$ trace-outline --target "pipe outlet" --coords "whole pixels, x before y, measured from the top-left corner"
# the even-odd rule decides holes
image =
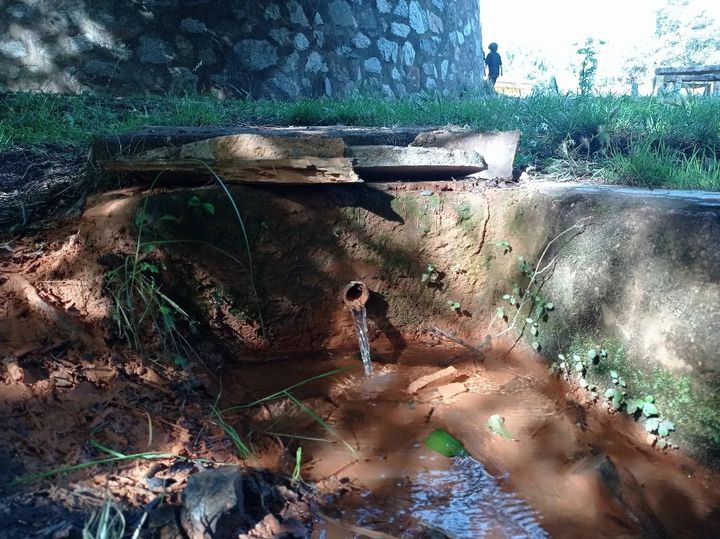
[[[362,281],[352,281],[343,288],[342,295],[342,301],[350,310],[358,310],[366,304],[369,298],[369,289]]]

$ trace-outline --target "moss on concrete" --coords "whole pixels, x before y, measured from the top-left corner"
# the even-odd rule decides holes
[[[637,366],[641,363],[631,358],[622,344],[616,339],[604,337],[599,339],[588,335],[576,335],[564,355],[570,360],[575,355],[585,359],[589,350],[606,350],[607,356],[589,368],[585,377],[589,382],[598,386],[601,396],[607,388],[614,387],[610,372],[615,371],[626,381],[628,398],[641,398],[647,395],[652,395],[661,416],[671,420],[677,429],[669,438],[683,449],[691,452],[697,457],[715,464],[720,464],[720,388],[715,388],[695,382],[687,375],[676,375],[663,368],[642,368]]]

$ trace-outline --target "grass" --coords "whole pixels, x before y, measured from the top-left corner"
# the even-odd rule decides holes
[[[520,129],[522,134],[516,162],[518,166],[533,164],[542,169],[575,159],[584,166],[563,168],[565,174],[633,185],[720,190],[717,159],[720,154],[720,99],[695,97],[674,104],[652,97],[577,96],[535,95],[525,98],[471,94],[458,98],[445,98],[432,94],[412,96],[400,101],[389,101],[373,97],[340,99],[308,99],[292,102],[238,99],[221,101],[209,96],[190,95],[183,97],[139,97],[117,98],[92,95],[68,96],[28,93],[0,94],[0,145],[49,143],[79,146],[86,145],[93,136],[122,132],[148,125],[236,125],[240,124],[398,126],[433,126],[453,124],[486,131]]]

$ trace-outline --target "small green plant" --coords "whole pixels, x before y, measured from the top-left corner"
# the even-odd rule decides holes
[[[606,42],[599,40],[596,42],[594,38],[590,37],[585,41],[584,45],[578,48],[576,52],[580,57],[580,64],[577,68],[579,91],[581,95],[587,95],[591,94],[594,88],[595,78],[598,62],[597,60],[598,46],[602,46]]]
[[[187,203],[188,207],[195,208],[201,208],[210,215],[215,215],[215,208],[213,204],[209,202],[204,202],[200,200],[198,196],[192,196]]]
[[[450,307],[450,309],[456,312],[460,312],[461,310],[461,304],[458,302],[452,300],[448,300],[447,302]]]
[[[434,284],[439,282],[441,278],[441,274],[434,265],[428,264],[425,270],[421,276],[421,282],[423,283]]]
[[[497,247],[499,247],[503,249],[503,253],[506,254],[512,251],[512,247],[508,240],[496,240],[495,245]]]

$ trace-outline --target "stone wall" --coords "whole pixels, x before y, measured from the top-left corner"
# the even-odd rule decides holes
[[[74,93],[90,89],[122,94],[210,91],[223,95],[245,95],[289,99],[301,96],[348,96],[370,92],[396,98],[427,89],[453,95],[482,81],[482,55],[478,0],[291,0],[287,1],[139,0],[4,0],[0,5],[0,90],[36,90]]]

